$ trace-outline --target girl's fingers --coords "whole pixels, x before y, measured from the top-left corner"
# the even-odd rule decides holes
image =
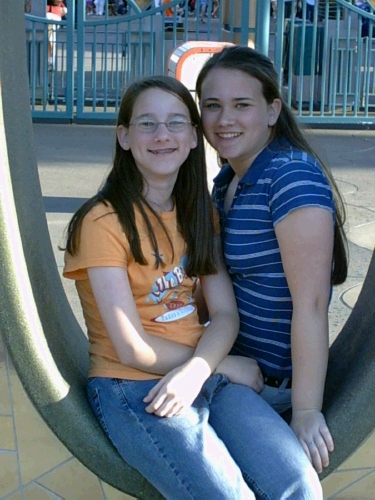
[[[323,467],[322,465],[322,461],[320,451],[315,441],[312,441],[308,443],[308,445],[312,463],[315,469],[318,473],[322,472]]]
[[[299,441],[310,462],[312,463],[312,458],[310,452],[309,447],[305,441],[301,439]]]
[[[158,393],[160,389],[163,385],[163,379],[160,379],[160,380],[149,392],[144,398],[143,401],[147,403],[152,401]]]
[[[155,412],[158,416],[162,417],[166,417],[169,418],[175,416],[180,413],[181,413],[184,408],[184,405],[182,401],[178,400],[170,400],[165,403],[159,410]]]
[[[327,448],[329,452],[332,452],[334,449],[334,444],[332,436],[327,426],[326,425],[321,427],[320,432],[325,442]]]
[[[157,394],[152,400],[148,406],[146,406],[145,410],[149,413],[156,413],[162,406],[165,402],[167,398],[167,396],[164,392],[163,394]]]

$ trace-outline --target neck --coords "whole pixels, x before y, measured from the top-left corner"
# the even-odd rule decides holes
[[[170,200],[163,202],[159,203],[153,200],[150,200],[146,198],[150,206],[157,212],[172,212],[174,208],[174,202],[172,198]]]
[[[171,189],[160,189],[160,188],[156,190],[151,187],[153,186],[148,186],[147,190],[144,194],[145,198],[151,207],[157,212],[169,212],[173,211],[174,207],[174,200]]]

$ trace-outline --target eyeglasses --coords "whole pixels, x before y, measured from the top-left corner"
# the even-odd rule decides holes
[[[184,131],[191,122],[186,120],[180,119],[174,119],[167,122],[158,121],[154,120],[142,120],[144,119],[129,123],[129,125],[135,125],[139,131],[146,133],[154,133],[158,128],[159,124],[164,124],[169,132],[173,133],[180,132]]]

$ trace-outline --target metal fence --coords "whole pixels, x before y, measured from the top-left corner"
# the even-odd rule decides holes
[[[115,15],[108,5],[103,16],[86,15],[85,2],[67,1],[68,13],[66,21],[56,22],[26,14],[27,54],[32,115],[34,119],[80,121],[114,121],[122,95],[128,84],[145,75],[167,72],[170,54],[181,44],[188,41],[222,41],[254,46],[271,57],[280,76],[280,85],[301,122],[313,124],[375,124],[375,84],[374,77],[375,55],[375,17],[371,6],[364,10],[345,0],[319,0],[312,14],[305,1],[292,0],[290,12],[286,12],[285,3],[279,1],[274,16],[271,11],[271,3],[265,0],[220,0],[217,11],[215,0],[209,0],[206,11],[192,10],[191,2],[174,0],[158,7],[151,1],[141,9],[134,0],[128,0],[126,15]]]
[[[337,0],[334,2],[320,1],[311,21],[307,20],[307,6],[305,1],[299,19],[294,15],[287,21],[284,17],[284,1],[278,8],[276,24],[275,49],[274,57],[276,67],[280,75],[280,85],[284,87],[288,102],[293,105],[300,120],[307,123],[336,124],[375,124],[375,88],[374,84],[375,46],[374,11],[368,3],[368,11],[363,10],[344,0]]]

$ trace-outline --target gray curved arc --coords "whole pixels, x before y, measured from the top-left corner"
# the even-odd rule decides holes
[[[2,104],[0,116],[0,187],[0,228],[2,236],[0,240],[0,330],[25,390],[48,425],[68,449],[97,476],[121,491],[139,498],[161,498],[157,491],[137,472],[127,465],[119,456],[100,427],[89,408],[84,389],[88,364],[87,341],[72,312],[62,287],[51,247],[42,198],[34,150],[26,68],[26,63],[23,0],[0,2],[0,96]],[[372,382],[375,378],[375,303],[375,258],[373,256],[366,279],[356,305],[342,331],[331,349],[325,396],[325,411],[336,445],[329,467],[321,477],[326,476],[343,462],[362,443],[375,427],[375,386]]]
[[[161,498],[159,494],[140,474],[125,463],[105,435],[91,411],[85,395],[85,384],[88,365],[87,340],[72,312],[63,289],[51,246],[43,204],[34,149],[26,67],[26,44],[24,26],[23,0],[11,2],[0,2],[0,148],[0,271],[0,330],[23,387],[46,423],[73,455],[97,476],[114,487],[138,498]]]
[[[339,466],[360,446],[373,431],[375,427],[375,333],[375,250],[371,260],[366,277],[357,301],[346,323],[330,350],[323,409],[335,442],[335,451],[332,455],[330,465],[321,476],[325,477]]]

